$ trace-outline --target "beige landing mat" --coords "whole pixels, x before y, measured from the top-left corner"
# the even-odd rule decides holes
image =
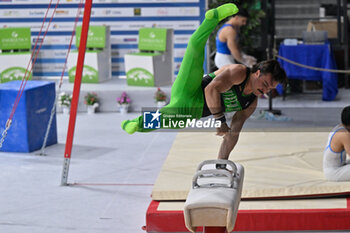
[[[316,198],[314,199],[310,199],[288,200],[271,200],[249,201],[241,201],[239,205],[239,210],[308,210],[323,209],[321,210],[328,209],[348,209],[347,204],[347,198]],[[157,211],[183,211],[185,202],[183,201],[173,201],[169,202],[165,201],[161,201],[158,206]]]
[[[245,175],[243,187],[242,198],[269,198],[301,196],[318,196],[342,194],[350,193],[350,182],[327,182],[323,175],[322,168],[323,152],[327,141],[328,133],[324,130],[321,132],[242,132],[238,142],[234,150],[231,154],[230,159],[243,165],[245,169]],[[185,200],[190,189],[192,178],[199,163],[204,160],[212,159],[216,159],[219,148],[222,138],[214,135],[213,133],[179,133],[176,138],[158,177],[152,192],[152,200]]]

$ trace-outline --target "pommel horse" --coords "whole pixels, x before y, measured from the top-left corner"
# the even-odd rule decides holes
[[[194,176],[192,182],[192,187],[187,197],[184,208],[185,223],[188,230],[194,233],[197,227],[203,227],[205,233],[218,233],[231,232],[234,227],[241,197],[244,174],[244,170],[243,166],[228,160],[207,160],[200,163]],[[216,164],[226,164],[226,169],[216,169]]]

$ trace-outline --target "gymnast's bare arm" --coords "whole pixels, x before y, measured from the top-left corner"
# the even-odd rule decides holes
[[[346,132],[345,132],[342,134],[340,139],[345,151],[346,151],[347,155],[350,156],[350,132],[348,131]]]
[[[345,130],[340,130],[334,134],[334,135],[331,142],[331,147],[333,151],[338,152],[345,150],[348,155],[350,155],[350,132],[344,129]]]
[[[255,110],[257,105],[257,99],[255,99],[255,101],[246,109],[236,112],[233,117],[231,123],[229,132],[225,134],[219,151],[218,158],[219,159],[228,159],[231,151],[233,150],[238,140],[242,127],[245,122]]]
[[[206,102],[211,112],[215,118],[223,114],[221,110],[221,101],[220,94],[225,92],[229,90],[232,86],[241,83],[245,79],[246,73],[246,67],[242,65],[233,64],[231,65],[225,66],[221,68],[215,72],[216,77],[205,89]],[[217,135],[223,136],[229,131],[229,127],[226,123],[222,123],[220,128],[217,128]]]

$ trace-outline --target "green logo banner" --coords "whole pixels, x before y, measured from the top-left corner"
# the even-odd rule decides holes
[[[87,48],[105,48],[106,36],[106,27],[104,26],[90,26],[89,29],[88,33]],[[76,30],[76,45],[78,48],[80,44],[81,32],[82,27],[80,26],[78,26]]]
[[[30,50],[31,48],[31,34],[29,26],[28,28],[1,28],[0,31],[0,49],[3,50],[23,49],[27,49]]]
[[[141,86],[154,86],[154,78],[152,74],[148,71],[144,69],[140,68],[132,68],[134,69],[129,70],[126,75],[127,77],[127,83],[128,85]]]
[[[26,72],[26,69],[21,67],[12,67],[3,71],[0,75],[0,83],[3,83],[16,80],[22,80]],[[28,80],[31,80],[32,78],[32,74],[28,71],[26,75],[27,78],[28,76]]]
[[[166,51],[166,39],[167,29],[163,28],[141,28],[139,31],[139,41],[138,46],[139,50],[162,51]]]
[[[92,67],[87,65],[84,65],[83,71],[82,82],[85,83],[99,83],[98,75],[98,71]],[[69,81],[70,82],[74,82],[76,71],[76,66],[72,68],[68,71]]]

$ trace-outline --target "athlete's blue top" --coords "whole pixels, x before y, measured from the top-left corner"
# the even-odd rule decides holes
[[[233,29],[233,25],[229,24],[224,24],[219,30],[217,33],[216,40],[216,46],[217,52],[224,54],[226,54],[230,55],[231,53],[228,47],[226,42],[221,42],[219,38],[219,34],[222,29],[228,26],[231,26]]]

